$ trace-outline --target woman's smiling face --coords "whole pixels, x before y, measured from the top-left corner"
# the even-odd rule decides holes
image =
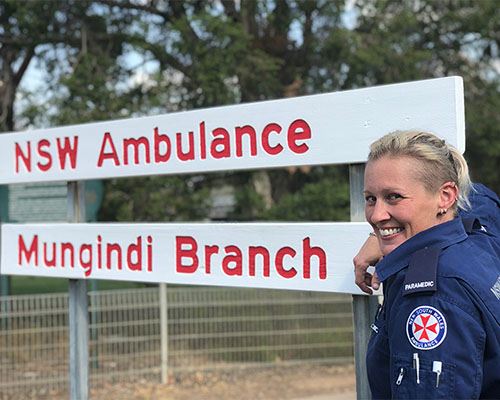
[[[440,197],[439,193],[431,194],[418,179],[418,169],[424,167],[421,163],[414,159],[407,157],[399,157],[383,156],[382,158],[368,162],[365,171],[365,215],[367,220],[371,225],[378,238],[382,254],[387,255],[405,241],[418,233],[438,224],[444,221],[439,216]]]

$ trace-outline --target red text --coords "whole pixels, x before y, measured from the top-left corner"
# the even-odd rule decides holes
[[[86,277],[90,276],[94,268],[120,271],[124,269],[131,271],[143,271],[152,272],[152,236],[147,236],[144,241],[143,236],[138,236],[134,242],[127,245],[109,242],[103,243],[102,235],[97,235],[96,241],[92,243],[52,242],[39,240],[39,236],[34,234],[30,241],[25,239],[21,233],[18,237],[18,265],[30,264],[36,267],[57,268],[82,268]]]
[[[246,275],[251,277],[256,276],[256,266],[259,265],[261,270],[260,274],[264,277],[269,277],[272,269],[281,277],[289,279],[299,276],[304,279],[311,279],[311,261],[315,259],[319,278],[323,280],[327,278],[327,261],[326,252],[320,247],[311,246],[310,237],[303,238],[301,249],[297,250],[289,246],[283,246],[273,254],[264,246],[249,246],[243,249],[235,245],[230,245],[222,247],[213,244],[200,246],[195,238],[191,236],[176,236],[176,271],[180,273],[195,273],[202,263],[205,274],[211,274],[213,268],[220,268],[226,276],[241,276]]]

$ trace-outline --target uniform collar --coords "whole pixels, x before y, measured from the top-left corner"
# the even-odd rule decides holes
[[[380,261],[376,266],[376,271],[379,278],[382,281],[397,273],[408,265],[411,255],[418,250],[429,247],[438,248],[442,249],[451,245],[465,240],[467,236],[465,229],[460,218],[455,218],[454,220],[444,223],[435,226],[419,233],[404,242]]]

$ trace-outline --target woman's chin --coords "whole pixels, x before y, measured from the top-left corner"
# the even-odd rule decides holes
[[[404,242],[406,240],[396,240],[386,241],[386,243],[385,244],[383,239],[380,245],[381,250],[383,255],[386,256]]]

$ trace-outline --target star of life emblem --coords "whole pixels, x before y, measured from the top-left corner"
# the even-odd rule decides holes
[[[422,350],[430,350],[439,346],[445,339],[447,331],[447,326],[446,321],[442,313],[435,308],[430,306],[419,306],[413,310],[410,314],[406,324],[406,331],[408,339],[413,347]]]

